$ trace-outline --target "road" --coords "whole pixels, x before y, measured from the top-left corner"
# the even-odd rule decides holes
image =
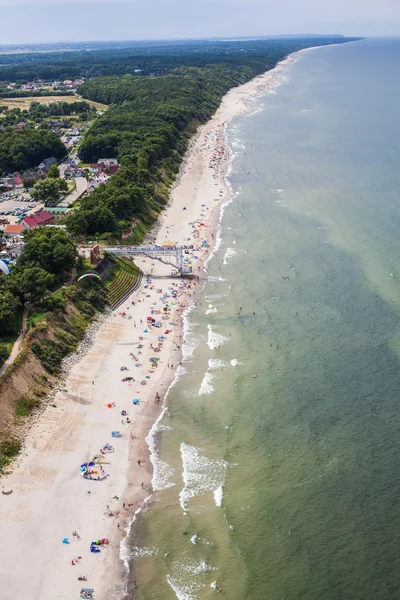
[[[85,177],[78,177],[74,179],[76,185],[76,189],[65,197],[65,198],[62,202],[58,204],[59,207],[64,208],[71,206],[83,193],[87,191],[87,181]]]

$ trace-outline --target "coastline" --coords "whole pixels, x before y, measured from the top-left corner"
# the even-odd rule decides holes
[[[177,280],[164,279],[169,269],[147,260],[137,261],[144,272],[152,271],[152,281],[146,285],[146,277],[140,288],[100,325],[87,352],[70,369],[62,388],[42,414],[38,415],[27,437],[24,448],[12,474],[1,481],[4,488],[15,490],[12,495],[5,498],[0,507],[1,546],[3,550],[2,571],[6,600],[28,594],[31,599],[70,598],[78,596],[80,587],[94,587],[97,600],[119,598],[125,594],[126,566],[120,559],[124,549],[124,530],[129,530],[132,520],[157,487],[157,477],[162,476],[154,436],[166,405],[167,395],[179,374],[178,365],[186,353],[182,336],[182,320],[204,286],[207,263],[219,247],[220,239],[217,230],[225,207],[232,199],[227,176],[231,157],[227,148],[225,129],[231,119],[248,110],[252,97],[272,90],[278,84],[277,73],[307,49],[290,55],[273,69],[228,92],[212,119],[200,128],[190,145],[171,195],[171,200],[157,228],[156,236],[158,244],[170,240],[185,244],[198,244],[205,239],[209,247],[192,253],[193,273],[200,276],[199,284],[189,283],[179,291]],[[93,457],[106,442],[115,445],[115,452],[107,456],[105,470],[109,476],[105,481],[88,482],[79,476],[79,466]],[[166,299],[170,305],[169,317],[162,329],[144,331],[149,310],[163,311]],[[149,359],[155,354],[149,344],[154,344],[169,322],[175,323],[162,345],[159,364],[148,376]],[[90,542],[100,537],[107,537],[111,543],[97,555],[89,553]],[[23,571],[30,590],[23,590],[23,584],[13,574],[16,560]],[[136,382],[121,383],[120,365],[127,365]],[[129,352],[136,353],[139,336],[144,338],[141,358],[133,362]],[[121,424],[121,409],[128,411],[132,424]],[[192,223],[196,223],[201,235],[194,243]],[[111,439],[111,430],[121,430],[122,439]],[[76,577],[84,572],[88,583],[80,584]],[[71,559],[82,555],[79,565],[71,566]],[[72,531],[78,531],[81,540],[72,540]],[[140,397],[140,405],[132,406],[133,397]],[[160,393],[162,402],[154,402],[155,393]],[[170,298],[174,282],[177,298]],[[68,537],[71,544],[62,544],[63,537]],[[138,384],[149,376],[145,387]],[[161,294],[170,296],[161,301]],[[136,368],[132,362],[143,365]]]

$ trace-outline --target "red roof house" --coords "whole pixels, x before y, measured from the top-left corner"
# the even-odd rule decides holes
[[[18,176],[12,178],[14,182],[16,187],[18,188],[22,188],[24,187],[23,182],[23,180]]]
[[[105,172],[110,176],[114,175],[120,168],[120,166],[118,165],[110,165],[109,167],[105,169]]]
[[[47,225],[52,222],[53,216],[48,211],[44,210],[39,213],[29,216],[25,217],[22,222],[24,229],[31,229],[33,228]]]

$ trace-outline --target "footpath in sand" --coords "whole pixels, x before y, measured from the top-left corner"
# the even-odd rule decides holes
[[[127,523],[143,500],[150,495],[152,470],[145,438],[160,411],[164,396],[172,381],[181,358],[181,319],[183,310],[193,301],[199,285],[194,281],[167,278],[172,269],[148,259],[138,263],[146,274],[141,287],[117,310],[105,318],[92,337],[90,349],[70,367],[60,389],[43,412],[34,419],[22,453],[10,475],[2,479],[3,490],[14,490],[9,496],[0,495],[0,587],[2,600],[50,600],[79,598],[81,588],[93,588],[95,600],[109,600],[120,597],[124,588],[124,568],[119,556],[119,548]],[[228,197],[225,179],[228,158],[225,146],[224,126],[234,116],[246,108],[245,100],[275,83],[275,70],[229,92],[212,120],[202,127],[188,152],[157,236],[157,243],[168,241],[194,246],[185,256],[195,275],[204,276],[202,264],[209,255],[213,242],[219,207]],[[109,541],[96,554],[90,551],[91,542],[104,539]],[[100,480],[85,479],[82,474],[85,470]],[[120,431],[122,437],[112,437],[112,431]],[[88,581],[78,582],[79,575],[85,575]],[[155,324],[149,325],[147,317],[153,317]]]

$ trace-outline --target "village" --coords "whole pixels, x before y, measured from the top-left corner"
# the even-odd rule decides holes
[[[54,91],[76,93],[78,86],[85,82],[85,78],[73,79],[69,79],[62,81],[57,81],[38,79],[24,83],[11,82],[5,85],[6,90],[10,91],[39,92],[47,91],[49,90]]]
[[[12,265],[21,253],[24,242],[24,234],[31,229],[46,226],[65,228],[60,222],[60,218],[75,210],[76,203],[94,191],[101,184],[105,182],[120,169],[117,158],[101,159],[96,163],[84,166],[80,164],[77,157],[75,145],[73,145],[67,158],[60,162],[54,157],[50,157],[44,160],[35,168],[22,173],[17,172],[8,177],[0,178],[0,254],[2,261]],[[66,181],[68,185],[68,192],[60,195],[58,201],[54,203],[35,200],[31,195],[31,190],[23,183],[47,180],[52,165],[56,165],[59,170],[60,178]],[[78,127],[66,132],[64,138],[67,146],[67,140],[81,135],[81,131]]]

